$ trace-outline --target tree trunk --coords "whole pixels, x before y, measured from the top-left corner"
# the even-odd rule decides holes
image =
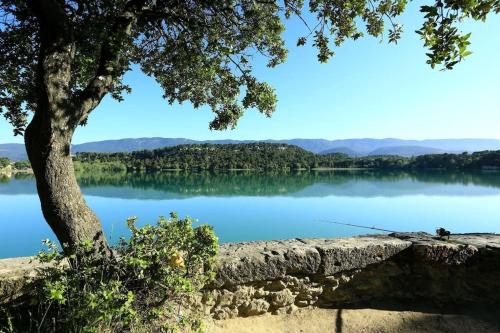
[[[101,224],[95,213],[89,208],[81,192],[74,173],[74,169],[70,151],[72,137],[74,130],[64,128],[63,122],[56,124],[57,120],[43,112],[36,112],[25,133],[25,143],[29,159],[34,172],[43,215],[60,242],[65,251],[70,250],[76,245],[83,241],[92,241],[96,254],[111,257],[112,253],[105,238]]]

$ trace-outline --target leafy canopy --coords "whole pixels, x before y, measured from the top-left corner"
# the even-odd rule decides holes
[[[253,74],[252,63],[256,56],[268,58],[268,67],[274,67],[286,60],[287,52],[282,35],[284,28],[284,21],[294,15],[303,21],[305,34],[298,37],[297,46],[311,43],[318,51],[318,61],[325,62],[334,54],[333,50],[349,39],[355,40],[366,34],[396,43],[404,28],[395,20],[405,9],[408,0],[311,0],[305,4],[303,0],[93,0],[41,0],[37,1],[1,0],[0,6],[0,111],[14,127],[15,134],[23,134],[29,113],[43,107],[36,79],[44,76],[43,61],[53,50],[44,37],[53,34],[58,36],[57,45],[60,49],[69,46],[70,78],[61,88],[72,112],[78,113],[76,124],[85,124],[88,115],[108,92],[115,99],[122,100],[122,93],[131,89],[122,83],[123,74],[134,64],[138,64],[144,73],[154,77],[164,90],[164,97],[169,103],[189,101],[196,107],[208,105],[215,114],[215,118],[210,124],[210,129],[225,129],[234,127],[246,108],[255,108],[269,117],[276,108],[276,93],[267,83],[259,81]],[[457,26],[464,19],[485,20],[489,12],[500,12],[500,0],[439,0],[421,7],[426,20],[419,32],[428,50],[428,62],[432,67],[439,66],[450,69],[468,55],[469,34],[463,34]],[[84,111],[77,111],[76,105],[85,105]],[[303,9],[312,14],[302,16]]]

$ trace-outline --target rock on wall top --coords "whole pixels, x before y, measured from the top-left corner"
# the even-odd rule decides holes
[[[381,235],[346,238],[312,239],[297,239],[278,241],[266,241],[224,244],[220,247],[218,274],[213,286],[218,287],[241,284],[256,281],[276,280],[290,274],[299,275],[310,275],[315,274],[330,275],[343,271],[363,268],[370,264],[376,263],[387,259],[412,245],[411,241],[403,240],[393,237]]]

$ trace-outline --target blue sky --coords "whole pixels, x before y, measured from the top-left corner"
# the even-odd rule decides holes
[[[415,32],[422,20],[417,4],[411,4],[401,20],[406,31],[398,45],[388,45],[370,37],[347,43],[336,51],[336,56],[326,64],[317,64],[315,51],[309,47],[298,48],[294,46],[297,38],[305,33],[304,27],[297,21],[288,21],[285,37],[290,48],[288,62],[274,69],[267,69],[259,63],[256,67],[257,76],[275,86],[278,96],[278,107],[272,118],[267,118],[253,110],[248,110],[236,129],[220,132],[208,130],[208,123],[213,117],[208,108],[193,109],[190,104],[169,106],[162,98],[162,91],[152,78],[146,77],[137,70],[128,73],[124,80],[134,88],[121,104],[107,97],[90,117],[88,125],[77,130],[73,143],[133,137],[183,137],[195,139],[252,139],[321,138],[332,139],[369,137],[378,138],[393,137],[413,139],[438,138],[500,138],[500,65],[498,61],[500,50],[500,15],[491,16],[486,23],[466,22],[462,30],[472,32],[471,42],[473,54],[451,71],[432,70],[425,62],[425,50]],[[22,137],[13,137],[10,126],[2,119],[0,123],[0,143],[22,142]]]

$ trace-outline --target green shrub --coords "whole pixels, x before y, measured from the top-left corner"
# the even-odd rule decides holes
[[[94,173],[95,172],[126,172],[127,168],[125,164],[121,161],[101,162],[97,161],[89,162],[74,161],[74,166],[75,172],[83,173],[88,172]]]
[[[55,244],[49,241],[43,241],[49,249],[40,253],[38,257],[41,262],[53,264],[41,271],[42,278],[37,288],[37,310],[31,320],[31,327],[43,332],[171,332],[181,328],[189,327],[197,332],[201,326],[200,317],[191,305],[196,292],[214,277],[213,266],[218,247],[216,238],[211,227],[204,225],[193,227],[191,218],[179,219],[173,212],[168,220],[161,217],[155,226],[147,225],[137,229],[135,225],[136,218],[131,218],[127,222],[132,234],[129,240],[122,239],[115,249],[116,259],[106,260],[92,255],[92,242],[86,242],[79,245],[74,252],[68,255],[60,252]]]
[[[14,168],[18,170],[22,170],[31,169],[31,165],[29,161],[18,161],[14,163]]]
[[[0,157],[0,169],[1,169],[11,164],[10,160],[8,158]]]

